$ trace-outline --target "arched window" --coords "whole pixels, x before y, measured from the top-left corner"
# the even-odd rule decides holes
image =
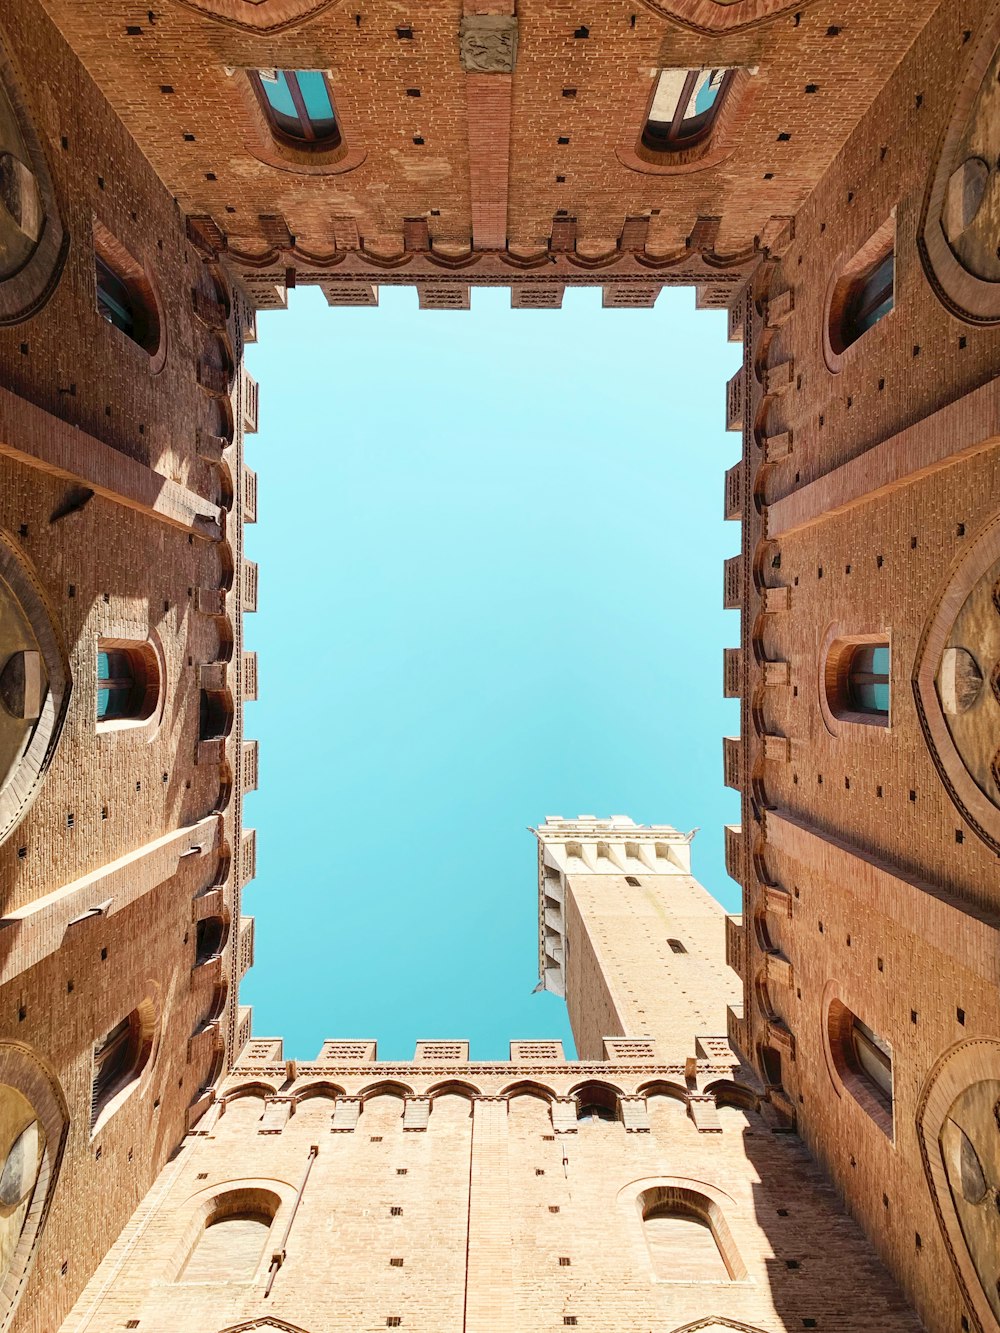
[[[618,1118],[618,1110],[617,1097],[613,1090],[602,1084],[590,1083],[579,1089],[576,1093],[578,1123],[589,1124],[598,1121],[615,1122]]]
[[[836,1072],[835,1084],[845,1089],[890,1138],[893,1134],[893,1063],[891,1046],[835,996],[830,1001],[827,1016],[828,1056],[832,1056],[833,1067]]]
[[[199,739],[208,741],[222,739],[228,735],[233,722],[233,711],[230,697],[227,691],[202,689],[200,697],[199,718]]]
[[[98,643],[97,660],[97,723],[130,721],[141,722],[148,720],[155,710],[159,695],[160,680],[157,657],[150,645],[103,640]]]
[[[219,1196],[212,1201],[204,1225],[182,1270],[180,1280],[184,1282],[252,1282],[257,1272],[272,1223],[280,1202],[277,1195],[262,1189],[236,1189]]]
[[[221,953],[225,939],[225,924],[222,917],[217,915],[200,919],[196,925],[196,946],[195,965],[199,966],[215,958]]]
[[[735,73],[732,69],[717,68],[700,70],[668,69],[660,71],[654,90],[642,138],[645,147],[654,151],[675,151],[693,146],[708,135],[721,108]]]
[[[152,1049],[153,1035],[153,1013],[151,1004],[145,1002],[110,1029],[94,1046],[91,1115],[92,1131],[111,1112],[112,1106],[122,1092],[137,1082],[148,1061]]]
[[[273,132],[280,138],[297,147],[329,149],[338,145],[341,137],[329,84],[323,72],[315,70],[258,69],[249,71],[250,81]]]
[[[833,716],[842,720],[887,725],[889,720],[891,659],[890,648],[887,642],[875,640],[858,641],[838,640],[831,646],[825,667],[825,685],[828,705]]]
[[[718,1204],[707,1196],[694,1190],[674,1185],[660,1185],[644,1191],[638,1199],[644,1234],[655,1276],[662,1280],[689,1282],[726,1282],[745,1275],[745,1270],[733,1244],[729,1230]]]
[[[96,301],[99,314],[150,355],[156,354],[160,344],[159,316],[153,289],[140,264],[107,229],[94,222]]]
[[[840,351],[851,345],[876,323],[892,310],[894,301],[894,251],[890,251],[870,266],[852,282],[846,296],[840,322]]]

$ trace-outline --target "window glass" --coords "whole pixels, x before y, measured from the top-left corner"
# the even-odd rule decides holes
[[[848,315],[853,342],[893,309],[894,296],[894,253],[890,252],[876,266],[860,279],[851,299]]]
[[[262,69],[250,72],[251,81],[263,103],[272,125],[288,137],[304,144],[316,144],[322,141],[326,147],[339,139],[338,126],[326,77],[320,70],[299,70]]]
[[[888,715],[890,700],[889,669],[890,664],[889,649],[887,645],[869,645],[860,645],[852,654],[848,676],[848,685],[851,704],[859,711]]]
[[[98,721],[130,716],[136,687],[136,680],[131,660],[127,650],[100,650],[98,654],[98,677],[97,710]]]
[[[100,257],[96,257],[97,295],[98,308],[103,318],[124,332],[131,338],[135,338],[135,313],[132,298],[127,285]]]
[[[706,136],[722,103],[725,91],[734,73],[732,69],[719,68],[702,70],[667,69],[659,72],[643,136],[648,146],[660,150],[685,147]]]

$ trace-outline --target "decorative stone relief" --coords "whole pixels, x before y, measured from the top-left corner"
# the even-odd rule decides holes
[[[51,758],[60,733],[70,688],[68,664],[54,616],[50,613],[42,587],[13,542],[0,535],[0,841],[10,833],[32,800]]]
[[[924,632],[918,652],[915,684],[918,708],[927,743],[950,794],[966,818],[993,847],[1000,850],[1000,516],[996,517],[968,552],[937,599],[935,613]]]
[[[1000,81],[1000,10],[996,12],[972,52],[964,81],[960,85],[930,187],[921,226],[920,247],[933,287],[954,313],[975,323],[1000,322],[1000,256],[996,243],[1000,230]]]
[[[459,40],[460,56],[463,69],[467,72],[480,73],[513,73],[516,59],[518,29],[518,21],[515,17],[502,15],[472,15],[462,19]]]
[[[917,1123],[924,1167],[947,1247],[965,1296],[976,1317],[976,1328],[995,1327],[1000,1320],[1000,1288],[997,1281],[997,1256],[1000,1251],[1000,1136],[997,1129],[1000,1112],[1000,1041],[974,1038],[949,1049],[933,1068],[918,1102]]]
[[[34,129],[20,80],[7,56],[0,33],[0,324],[19,322],[34,313],[51,295],[62,267],[67,247],[40,139]]]

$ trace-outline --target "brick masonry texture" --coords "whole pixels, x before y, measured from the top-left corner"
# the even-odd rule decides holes
[[[37,1179],[0,1229],[0,1330],[246,1330],[514,1333],[527,1328],[778,1333],[799,1328],[999,1333],[994,1212],[1000,1176],[994,1109],[1000,1082],[997,928],[1000,923],[1000,463],[1000,307],[995,298],[997,0],[646,1],[574,8],[556,0],[330,3],[322,0],[7,0],[1,14],[0,235],[23,245],[37,206],[44,218],[36,250],[14,267],[0,244],[0,591],[3,633],[28,623],[48,667],[40,752],[12,753],[0,797],[0,1133],[8,1133],[12,1088],[44,1126]],[[566,838],[607,842],[609,860],[548,865],[540,849],[540,965],[545,985],[565,993],[580,1060],[566,1063],[559,1045],[514,1040],[511,1062],[470,1063],[464,1041],[424,1040],[409,1063],[379,1062],[375,1041],[332,1039],[313,1062],[285,1062],[280,1039],[254,1036],[237,988],[253,957],[254,926],[239,902],[257,861],[241,798],[258,783],[257,743],[243,736],[242,700],[257,697],[257,659],[243,650],[242,615],[257,607],[258,569],[243,558],[243,522],[257,519],[257,477],[243,466],[243,432],[257,429],[258,389],[241,365],[255,316],[300,283],[320,283],[331,304],[377,304],[379,284],[416,285],[422,309],[463,311],[474,284],[511,286],[515,309],[559,305],[566,284],[603,285],[605,307],[653,303],[662,283],[695,285],[699,308],[727,308],[744,367],[718,394],[727,426],[743,432],[743,460],[719,480],[742,539],[723,580],[742,632],[726,662],[725,693],[742,698],[741,734],[724,745],[724,779],[742,791],[742,825],[726,831],[727,866],[743,888],[743,915],[726,918],[684,867],[680,834],[566,820]],[[708,138],[676,154],[652,153],[640,136],[659,70],[738,70]],[[326,70],[342,141],[314,152],[274,137],[246,75],[257,68]],[[99,642],[146,644],[160,680],[152,713],[130,725],[97,725]],[[861,638],[890,645],[888,725],[845,714],[831,664],[836,645]],[[261,1217],[256,1271],[194,1282],[186,1266],[218,1210]],[[132,1010],[146,1015],[138,1074],[91,1130],[95,1044]],[[850,273],[894,245],[893,311],[842,351],[835,331]],[[643,1214],[652,1190],[662,1202],[697,1196],[729,1279],[685,1267],[698,1242],[666,1251]],[[97,310],[95,254],[124,275],[149,316],[136,342]],[[517,57],[488,45],[480,68],[460,59],[459,29],[472,15],[517,23]],[[853,1014],[892,1048],[892,1105],[875,1095],[851,1041]],[[967,716],[944,711],[943,652],[970,651],[984,679]],[[673,837],[672,868],[648,850]]]

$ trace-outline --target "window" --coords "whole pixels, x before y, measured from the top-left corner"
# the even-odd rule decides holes
[[[153,1029],[153,1015],[151,1003],[145,1002],[109,1030],[94,1046],[93,1065],[91,1120],[92,1131],[109,1114],[120,1093],[137,1082],[148,1061],[152,1047]]]
[[[249,71],[250,81],[272,129],[281,138],[296,147],[329,149],[338,145],[341,138],[330,89],[325,75],[320,71],[259,69]]]
[[[657,1278],[674,1281],[725,1282],[745,1276],[745,1270],[735,1250],[729,1230],[718,1203],[698,1191],[676,1185],[659,1185],[644,1191],[637,1200],[652,1267]]]
[[[893,1060],[891,1048],[885,1040],[838,999],[832,997],[827,1012],[828,1061],[832,1056],[832,1070],[838,1091],[844,1088],[889,1137],[893,1137]]]
[[[223,739],[228,735],[232,725],[233,713],[231,699],[227,691],[202,689],[200,697],[199,714],[199,738],[204,741]]]
[[[97,719],[99,723],[128,721],[139,722],[146,721],[154,712],[159,694],[159,671],[156,655],[148,644],[127,645],[119,642],[101,641],[98,646],[97,659]]]
[[[872,1090],[887,1107],[891,1107],[893,1096],[893,1078],[891,1050],[886,1042],[858,1018],[852,1016],[851,1037],[854,1057],[858,1070],[868,1082]]]
[[[893,212],[851,257],[838,259],[827,290],[826,315],[823,325],[823,350],[828,369],[837,374],[843,367],[843,353],[893,310],[895,279],[895,216]]]
[[[211,916],[199,920],[196,925],[196,948],[195,965],[199,966],[212,959],[218,957],[222,950],[225,939],[225,925],[222,916]]]
[[[892,310],[894,298],[894,251],[890,251],[867,269],[852,282],[847,290],[840,318],[839,341],[840,352],[852,344]]]
[[[179,1278],[184,1282],[252,1282],[257,1272],[272,1223],[280,1203],[279,1197],[270,1190],[247,1188],[232,1190],[214,1199],[208,1209],[203,1228],[200,1232]]]
[[[836,639],[829,647],[824,668],[824,684],[827,705],[833,718],[843,721],[889,726],[891,655],[888,642],[873,637],[860,640]]]
[[[156,351],[159,345],[159,322],[152,290],[137,262],[125,254],[120,245],[112,239],[111,246],[115,252],[116,258],[110,257],[107,246],[95,254],[96,289],[97,309],[102,317],[150,354]],[[95,238],[99,234],[95,224]],[[101,229],[101,236],[108,235]]]
[[[578,1123],[587,1124],[597,1121],[613,1122],[617,1120],[617,1096],[612,1089],[602,1084],[592,1083],[580,1088],[576,1093]]]
[[[682,954],[687,952],[686,947],[681,940],[670,938],[672,939],[668,939],[668,944],[672,952],[676,954]]]
[[[675,151],[693,146],[708,136],[732,82],[735,70],[718,68],[701,70],[665,69],[658,76],[642,137],[644,146],[655,151]]]
[[[889,708],[889,649],[887,644],[873,645],[862,645],[852,652],[848,666],[847,682],[849,699],[852,706],[857,711],[888,716]]]

